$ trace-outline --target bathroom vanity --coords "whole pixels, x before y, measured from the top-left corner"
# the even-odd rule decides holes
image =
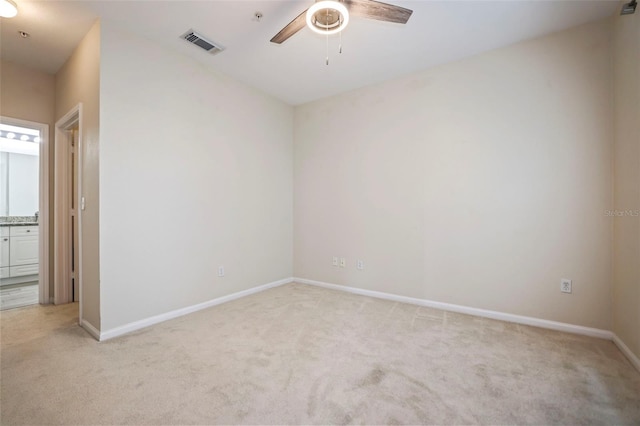
[[[39,144],[33,139],[32,130],[0,124],[0,237],[0,286],[37,282],[39,277],[39,228],[38,223],[39,197]]]
[[[16,222],[12,223],[0,223],[0,286],[16,284],[38,280],[39,266],[39,254],[38,231],[37,223],[31,222]]]

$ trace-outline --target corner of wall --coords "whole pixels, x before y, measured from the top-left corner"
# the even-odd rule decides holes
[[[640,80],[640,10],[634,14],[621,16],[617,11],[613,18],[612,36],[613,98],[613,129],[614,175],[612,228],[613,244],[612,316],[613,320],[612,329],[616,336],[616,343],[637,368],[640,355],[640,277]]]
[[[80,148],[81,155],[79,159],[81,195],[85,200],[85,208],[80,212],[81,234],[81,322],[89,322],[98,332],[100,328],[99,238],[99,183],[98,179],[99,161],[100,111],[100,76],[101,38],[100,21],[97,20],[56,75],[56,119],[63,117],[76,106],[81,103],[83,107],[82,120],[80,124]]]

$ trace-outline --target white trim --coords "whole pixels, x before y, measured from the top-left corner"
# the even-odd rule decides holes
[[[49,170],[50,152],[49,125],[42,123],[3,116],[0,119],[1,123],[22,127],[39,129],[41,133],[41,141],[39,144],[39,189],[38,203],[39,215],[38,221],[39,231],[39,275],[38,280],[39,286],[39,304],[50,304],[49,279],[50,270],[49,257],[50,243],[49,234],[50,225],[49,208]]]
[[[194,305],[189,306],[127,324],[99,333],[99,340],[102,341],[110,339],[159,323],[182,316],[214,306],[244,297],[272,288],[293,282],[293,278],[289,277],[281,280],[276,281],[224,296]]]
[[[40,245],[39,252],[39,256],[40,267],[39,272],[40,276],[39,281],[40,299],[40,303],[44,304],[48,303],[50,296],[50,206],[50,198],[49,194],[50,188],[50,178],[49,173],[51,144],[48,124],[43,133],[42,141],[40,149],[40,191],[39,230]]]
[[[446,303],[397,295],[301,278],[292,277],[273,282],[217,298],[209,301],[179,309],[124,325],[101,333],[95,327],[85,320],[81,319],[80,324],[86,331],[99,341],[108,340],[159,323],[244,297],[272,288],[293,282],[336,290],[371,297],[439,309],[447,311],[460,313],[559,331],[605,339],[613,341],[636,369],[640,372],[640,360],[615,333],[610,331],[547,320]]]
[[[382,299],[434,308],[443,310],[499,320],[538,327],[577,334],[612,340],[614,335],[611,331],[581,326],[565,323],[499,312],[464,306],[397,295],[381,292],[334,284],[295,277],[294,282],[316,286]]]
[[[81,102],[78,106],[78,138],[76,146],[77,182],[76,207],[76,217],[78,229],[78,234],[77,238],[78,242],[78,265],[76,265],[77,273],[76,280],[78,283],[79,318],[83,318],[83,303],[82,299],[84,278],[83,271],[83,217],[82,200],[84,196],[84,150],[83,127],[83,108]]]
[[[69,201],[68,184],[68,149],[69,139],[64,126],[60,121],[56,123],[55,136],[55,163],[54,214],[55,221],[54,232],[54,304],[64,304],[69,302],[68,282],[70,281],[70,273],[67,265],[71,264],[70,258],[69,233],[69,218],[67,217]]]
[[[77,191],[75,195],[76,203],[76,216],[78,223],[78,239],[79,243],[78,252],[77,278],[79,291],[78,299],[79,305],[79,325],[85,323],[84,319],[82,293],[83,289],[83,276],[82,259],[83,255],[82,238],[83,231],[82,220],[82,211],[80,207],[83,184],[83,148],[83,107],[82,103],[78,103],[60,119],[55,124],[56,141],[55,146],[55,195],[54,202],[56,217],[56,225],[54,229],[54,265],[70,265],[70,248],[72,243],[70,239],[70,220],[68,214],[69,199],[70,195],[67,190],[69,182],[68,166],[69,158],[69,138],[67,132],[78,123],[78,138],[76,146],[76,159],[77,168],[76,173]],[[71,281],[70,272],[67,268],[57,267],[55,271],[54,288],[54,302],[60,304],[72,302],[70,285]]]
[[[640,372],[640,360],[622,340],[613,332],[613,341],[620,350],[628,359],[635,368]]]
[[[91,324],[87,321],[83,319],[79,320],[79,325],[84,329],[93,337],[97,340],[100,340],[100,332]]]

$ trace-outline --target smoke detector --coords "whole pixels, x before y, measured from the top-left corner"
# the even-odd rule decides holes
[[[181,38],[197,46],[214,55],[226,49],[219,44],[206,39],[205,37],[198,33],[192,30],[189,30],[182,35]]]

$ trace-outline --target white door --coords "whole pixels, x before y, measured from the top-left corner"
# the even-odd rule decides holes
[[[78,217],[78,180],[77,153],[78,129],[71,130],[70,169],[70,179],[71,203],[70,207],[71,225],[71,274],[73,283],[72,286],[73,301],[78,303],[79,299],[79,240]]]

